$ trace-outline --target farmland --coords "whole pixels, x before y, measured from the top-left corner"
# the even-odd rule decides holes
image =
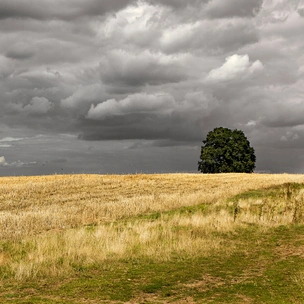
[[[4,303],[207,303],[302,303],[304,299],[304,236],[304,209],[304,175],[230,174],[206,175],[202,174],[172,174],[138,175],[62,175],[31,177],[5,177],[0,179],[0,223],[1,227],[0,256],[0,297]]]

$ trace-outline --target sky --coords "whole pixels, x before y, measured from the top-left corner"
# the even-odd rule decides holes
[[[254,148],[257,159],[255,172],[288,173],[304,173],[304,0],[73,0],[0,0],[0,175],[29,175],[75,173],[119,174],[140,173],[196,172],[202,143],[208,132],[219,126],[242,130]]]

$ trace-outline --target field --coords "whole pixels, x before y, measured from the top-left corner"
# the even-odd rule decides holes
[[[304,303],[304,175],[228,174],[207,175],[203,174],[179,174],[139,175],[62,175],[31,177],[10,177],[0,178],[0,303]]]

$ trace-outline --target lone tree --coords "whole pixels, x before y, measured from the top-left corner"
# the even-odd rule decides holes
[[[205,141],[204,139],[201,149],[200,161],[198,163],[198,171],[205,173],[222,173],[237,172],[252,173],[255,167],[256,158],[254,149],[250,145],[250,143],[242,131],[238,130],[231,130],[227,128],[219,127],[208,133]]]

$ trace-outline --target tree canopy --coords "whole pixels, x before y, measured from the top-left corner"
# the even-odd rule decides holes
[[[232,130],[222,127],[218,127],[208,133],[206,138],[203,142],[201,149],[200,161],[198,163],[198,170],[204,173],[220,173],[239,172],[250,173],[254,171],[256,158],[254,149],[250,145],[250,143],[244,134],[241,130]]]

